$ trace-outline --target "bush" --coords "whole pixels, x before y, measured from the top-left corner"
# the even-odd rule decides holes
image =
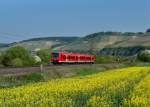
[[[36,53],[38,57],[39,56],[41,59],[42,63],[47,64],[49,63],[50,59],[50,49],[44,49],[42,50],[41,50]]]
[[[100,55],[96,56],[96,62],[99,63],[106,63],[117,62],[121,62],[126,61],[127,58],[126,57],[118,56],[104,55]]]
[[[0,55],[0,67],[2,67],[3,66],[2,61],[2,55]]]
[[[146,33],[150,33],[150,28],[146,30]]]
[[[13,67],[14,66],[15,68],[15,66],[19,67],[23,66],[23,61],[19,58],[15,58],[17,59],[13,59],[11,62]]]
[[[10,48],[3,53],[2,58],[2,64],[5,66],[29,66],[34,65],[35,61],[34,62],[34,58],[31,57],[27,50],[20,46],[18,46]]]
[[[150,62],[150,50],[144,50],[146,51],[142,51],[138,54],[137,58],[141,61],[146,62]]]
[[[113,62],[117,60],[112,56],[107,56],[103,55],[101,56],[96,56],[96,62],[101,63]]]
[[[35,55],[34,57],[36,65],[40,65],[41,63],[41,58],[40,57]]]

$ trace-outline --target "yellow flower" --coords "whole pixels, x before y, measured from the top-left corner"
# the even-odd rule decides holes
[[[47,107],[81,107],[85,106],[94,107],[105,107],[118,106],[123,102],[118,102],[120,101],[124,101],[123,104],[126,105],[138,105],[142,106],[142,105],[146,106],[150,104],[149,93],[150,95],[150,67],[129,67],[127,68],[117,69],[99,73],[98,74],[90,75],[82,77],[78,77],[62,79],[50,80],[52,81],[31,84],[18,87],[15,87],[7,89],[0,89],[0,106],[9,107],[9,106],[34,107],[32,106]],[[128,99],[127,94],[131,93],[130,97]],[[142,80],[138,85],[136,84],[141,80]],[[130,92],[134,87],[133,92],[133,93]],[[144,77],[147,75],[149,75],[145,78]],[[144,79],[143,81],[142,78],[144,78]]]

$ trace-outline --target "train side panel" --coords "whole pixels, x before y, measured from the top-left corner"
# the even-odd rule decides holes
[[[95,56],[94,55],[84,54],[74,53],[60,52],[54,52],[52,53],[51,54],[51,59],[50,59],[53,64],[60,63],[93,63],[95,60]]]

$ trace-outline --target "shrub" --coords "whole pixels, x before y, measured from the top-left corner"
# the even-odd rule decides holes
[[[10,48],[3,53],[2,58],[2,64],[5,66],[27,66],[34,65],[35,61],[34,62],[34,58],[31,57],[27,50],[20,46],[17,46]]]
[[[23,66],[23,61],[19,58],[15,58],[17,59],[13,59],[11,62],[13,67],[14,66],[15,68],[15,66],[19,67]]]
[[[146,30],[146,33],[150,33],[150,28]]]
[[[35,55],[34,57],[36,65],[40,65],[41,63],[41,58],[40,57]]]
[[[150,62],[150,50],[144,50],[146,51],[142,51],[138,54],[137,58],[141,61],[148,62]]]
[[[42,63],[47,64],[49,63],[50,59],[50,50],[48,49],[45,49],[41,50],[36,53],[38,57],[39,56],[41,59]]]
[[[3,64],[2,63],[2,55],[0,55],[0,68]]]
[[[96,56],[96,62],[99,63],[103,63],[116,62],[121,62],[126,60],[126,58],[125,57],[117,56],[103,55],[100,55]]]

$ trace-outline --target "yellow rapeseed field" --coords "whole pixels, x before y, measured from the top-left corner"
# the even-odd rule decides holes
[[[150,82],[149,78],[150,72],[150,67],[130,67],[126,68],[118,69],[115,70],[111,70],[92,75],[87,76],[83,76],[71,78],[52,80],[48,82],[44,82],[26,85],[23,86],[10,88],[0,89],[0,107],[55,107],[112,107],[131,106],[129,105],[144,107],[149,107],[150,101],[149,103],[150,91],[149,92],[150,87],[148,86]]]
[[[124,100],[124,106],[129,106],[138,107],[136,106],[145,107],[150,107],[150,74],[148,74],[134,89],[131,94],[132,95],[128,95],[130,96]]]

